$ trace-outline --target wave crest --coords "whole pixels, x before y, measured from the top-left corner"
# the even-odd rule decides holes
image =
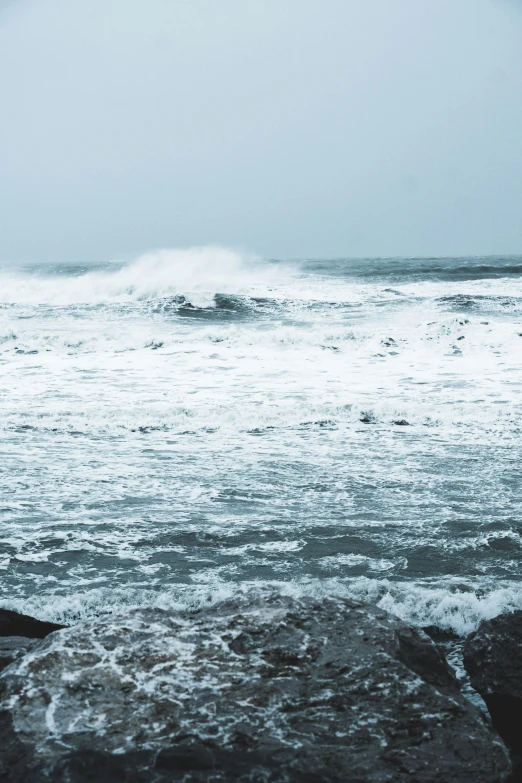
[[[48,304],[57,305],[80,304],[95,304],[113,301],[120,302],[164,298],[179,295],[189,296],[192,303],[200,307],[213,306],[215,293],[234,295],[252,289],[256,284],[268,282],[268,269],[262,269],[256,257],[221,247],[196,247],[185,249],[164,249],[148,253],[127,264],[112,270],[87,272],[76,276],[59,274],[49,275],[22,273],[0,272],[0,299],[6,304]]]

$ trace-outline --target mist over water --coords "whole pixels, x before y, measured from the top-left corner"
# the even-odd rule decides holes
[[[522,523],[515,511],[521,498],[522,418],[522,257],[412,259],[263,261],[226,249],[211,247],[150,253],[132,262],[96,266],[52,265],[0,269],[0,403],[1,411],[0,533],[1,604],[59,621],[111,611],[123,605],[202,605],[242,590],[274,584],[290,594],[353,595],[374,601],[412,622],[467,633],[482,619],[521,605]]]

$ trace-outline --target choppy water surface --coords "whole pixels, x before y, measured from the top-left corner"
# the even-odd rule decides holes
[[[227,251],[209,249],[154,253],[131,264],[92,269],[54,268],[0,269],[0,603],[54,620],[68,620],[130,604],[169,606],[204,604],[248,587],[275,584],[287,592],[353,595],[377,601],[406,619],[466,633],[482,618],[521,606],[522,500],[522,258],[256,262]]]

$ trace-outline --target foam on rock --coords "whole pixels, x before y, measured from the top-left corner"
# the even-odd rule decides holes
[[[111,616],[53,633],[0,675],[0,778],[5,782],[47,780],[83,783],[89,780],[153,781],[157,783],[219,781],[319,781],[448,783],[498,783],[505,780],[511,768],[505,747],[480,714],[460,693],[455,676],[431,638],[379,609],[347,600],[294,599],[278,595],[237,599],[191,614],[144,608],[119,616]]]

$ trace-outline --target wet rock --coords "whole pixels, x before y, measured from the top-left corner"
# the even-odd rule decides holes
[[[407,420],[403,419],[399,419],[401,420],[394,420],[392,423],[397,426],[410,426],[410,424]]]
[[[490,620],[482,622],[478,630],[469,636],[464,646],[464,665],[470,677],[471,685],[481,696],[487,705],[494,726],[517,757],[522,757],[522,611],[517,611],[510,614],[504,614]]]
[[[66,626],[38,620],[30,616],[25,615],[6,609],[0,609],[0,637],[26,637],[34,639],[41,639],[53,632]]]
[[[137,610],[122,616],[110,616],[52,634],[0,675],[0,779],[6,783],[113,781],[168,783],[194,783],[244,781],[271,783],[449,783],[501,783],[511,771],[506,749],[480,713],[460,693],[454,673],[431,638],[378,609],[346,600],[293,599],[272,594],[255,598],[247,596],[193,613],[175,613],[157,609]]]
[[[458,641],[461,637],[452,630],[442,629],[437,626],[433,625],[428,625],[430,626],[425,626],[421,629],[433,640],[438,643],[453,642]]]
[[[13,636],[11,637],[0,637],[0,671],[20,657],[28,652],[35,643],[35,641],[24,637]]]

